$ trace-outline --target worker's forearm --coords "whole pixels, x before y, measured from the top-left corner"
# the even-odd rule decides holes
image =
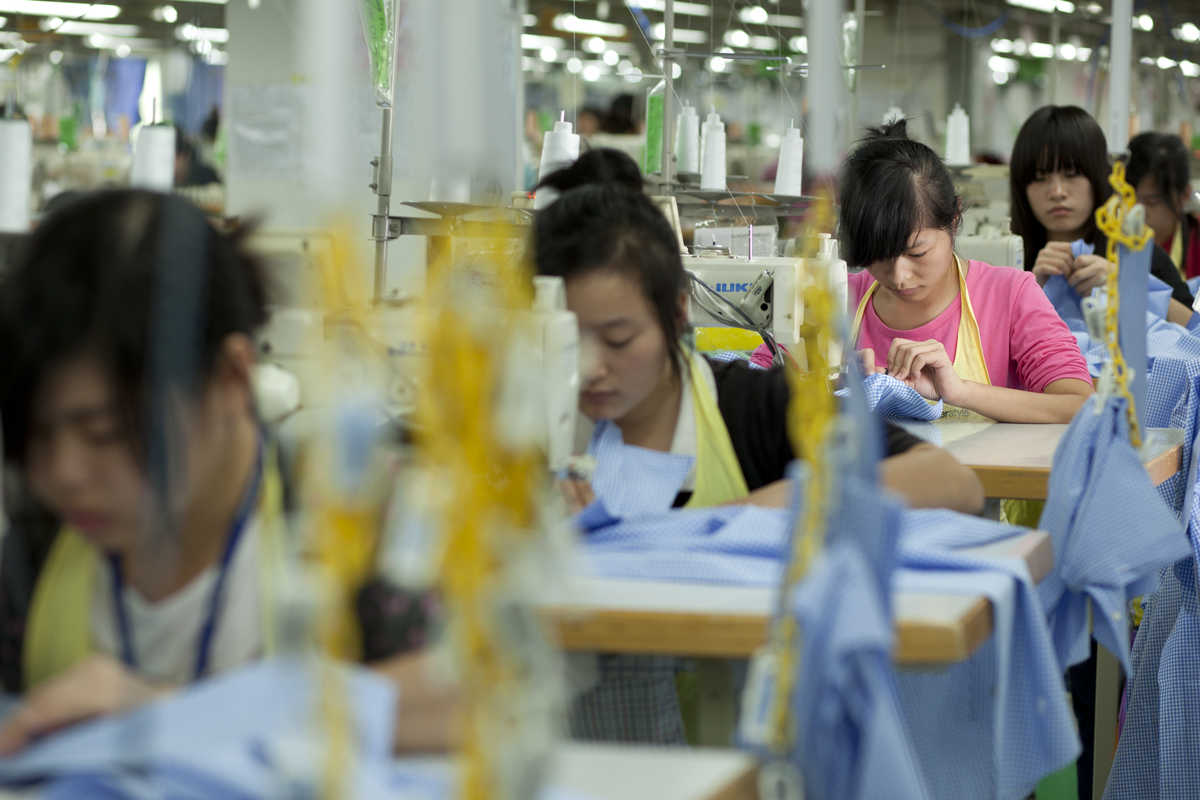
[[[944,399],[952,405],[967,409],[1000,422],[1021,423],[1069,423],[1092,392],[1090,385],[1078,380],[1065,380],[1056,383],[1067,383],[1078,386],[1068,392],[1032,392],[995,386],[963,380],[962,396]]]
[[[396,753],[439,752],[452,749],[460,738],[459,691],[445,680],[438,680],[433,663],[433,650],[427,650],[399,656],[371,664],[372,669],[392,682],[397,688],[396,720],[393,746]]]
[[[880,480],[883,486],[903,497],[909,506],[915,508],[946,508],[966,513],[977,513],[982,510],[985,498],[983,488],[977,476],[947,452],[932,445],[919,445],[903,453],[884,459],[880,464]]]

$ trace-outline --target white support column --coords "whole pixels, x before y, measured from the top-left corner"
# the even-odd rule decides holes
[[[1127,147],[1128,139],[1130,104],[1130,89],[1132,58],[1132,0],[1113,0],[1110,52],[1109,119],[1107,138],[1110,154],[1122,153]]]

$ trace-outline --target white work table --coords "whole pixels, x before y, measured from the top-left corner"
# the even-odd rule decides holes
[[[580,577],[571,579],[542,603],[563,648],[569,651],[634,653],[721,658],[746,658],[766,642],[776,591],[769,587],[742,587],[695,583]],[[991,601],[981,595],[946,595],[899,591],[895,596],[896,662],[908,665],[953,663],[965,660],[992,635]],[[1035,581],[1040,581],[1052,570],[1053,550],[1047,533],[1035,531],[967,551],[979,555],[1018,557],[1025,560]]]
[[[1046,500],[1050,472],[1055,451],[1068,426],[1064,424],[1025,424],[942,420],[932,424],[904,425],[914,434],[938,443],[977,474],[988,498]],[[1179,471],[1184,432],[1173,429],[1147,429],[1141,453],[1143,463],[1154,484],[1159,486]]]

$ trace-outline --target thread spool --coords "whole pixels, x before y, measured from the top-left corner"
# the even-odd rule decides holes
[[[557,170],[571,165],[579,158],[580,136],[574,133],[572,124],[565,120],[565,112],[560,112],[560,120],[555,123],[553,130],[545,132],[542,152],[539,166],[538,181]],[[559,194],[556,190],[545,187],[535,192],[534,209],[541,209],[553,202]]]
[[[966,166],[970,164],[969,123],[969,116],[957,102],[947,121],[945,160],[948,165],[957,166]]]
[[[172,191],[174,184],[175,160],[175,131],[172,125],[144,125],[138,130],[133,149],[133,162],[130,180],[130,184],[134,187],[167,192]]]
[[[696,174],[700,172],[700,124],[698,115],[694,107],[685,104],[679,116],[676,131],[675,152],[678,173]]]
[[[0,233],[27,233],[30,228],[30,215],[32,172],[32,133],[28,121],[21,119],[0,119]]]
[[[726,139],[725,128],[718,115],[713,109],[708,116],[703,126],[702,143],[701,189],[707,191],[726,191]]]
[[[795,127],[793,122],[789,127],[781,143],[775,186],[775,194],[789,196],[800,196],[802,192],[803,154],[804,141],[799,129]]]

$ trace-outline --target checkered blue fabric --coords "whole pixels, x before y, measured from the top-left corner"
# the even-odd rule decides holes
[[[692,457],[656,451],[624,444],[619,427],[604,420],[596,425],[588,450],[596,460],[596,467],[591,483],[596,497],[602,499],[605,508],[614,518],[630,518],[669,510],[685,481],[694,461]]]
[[[950,546],[983,543],[1006,527],[1009,535],[1020,530],[943,511],[923,514],[911,522],[926,534],[902,538],[902,570],[896,574],[896,589],[943,594],[986,594],[992,602],[994,632],[988,643],[966,661],[943,671],[906,670],[898,675],[901,702],[925,776],[934,797],[1026,798],[1041,778],[1072,762],[1080,751],[1080,744],[1042,605],[1023,561],[1016,559],[981,559],[958,552]]]
[[[818,798],[910,798],[920,800],[930,796],[912,748],[900,706],[891,659],[893,634],[890,616],[878,591],[875,571],[848,538],[824,549],[788,604],[788,613],[795,615],[801,634],[797,664],[801,666],[791,701],[797,739],[791,757],[803,777],[806,796]],[[775,685],[771,681],[762,696],[752,699],[742,713],[751,715],[759,726],[765,723]]]
[[[883,374],[874,374],[865,377],[862,382],[868,407],[878,415],[890,419],[908,419],[930,421],[940,418],[943,412],[943,403],[940,399],[935,403],[929,403],[916,390],[891,376]],[[843,397],[848,391],[843,389],[836,393]]]
[[[1130,441],[1125,399],[1111,397],[1098,409],[1099,398],[1093,397],[1081,408],[1057,447],[1050,475],[1048,497],[1039,527],[1051,534],[1055,553],[1053,574],[1038,587],[1048,612],[1057,656],[1065,668],[1089,658],[1088,599],[1092,604],[1095,638],[1119,659],[1128,674],[1128,603],[1154,583],[1162,569],[1187,556],[1190,550],[1178,517],[1159,497]]]

